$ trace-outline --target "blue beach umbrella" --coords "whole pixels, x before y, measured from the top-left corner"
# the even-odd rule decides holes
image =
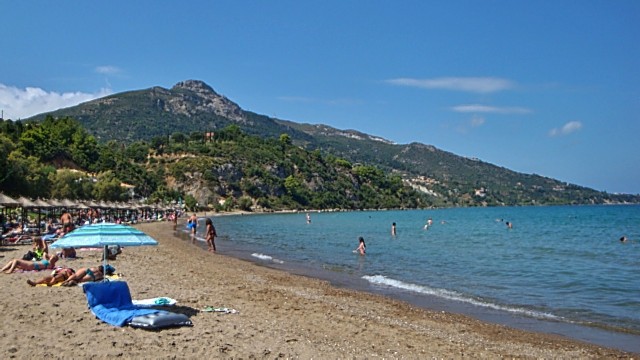
[[[126,225],[110,223],[99,223],[80,227],[66,234],[48,247],[55,249],[58,248],[86,248],[93,247],[104,248],[104,263],[105,269],[107,264],[107,250],[108,246],[121,246],[126,247],[137,246],[158,245],[158,242],[143,232],[133,227]]]

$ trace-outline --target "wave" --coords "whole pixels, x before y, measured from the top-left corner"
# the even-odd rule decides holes
[[[422,294],[440,297],[449,300],[457,301],[491,309],[528,316],[540,319],[554,320],[558,321],[563,319],[561,317],[548,313],[517,307],[508,306],[492,303],[466,296],[458,292],[444,289],[431,288],[427,286],[409,283],[379,275],[374,275],[370,276],[366,275],[361,277],[373,284],[386,286]]]
[[[263,254],[259,253],[252,253],[251,256],[262,260],[276,262],[274,263],[283,264],[284,262],[284,261],[277,259],[274,258],[268,255]]]

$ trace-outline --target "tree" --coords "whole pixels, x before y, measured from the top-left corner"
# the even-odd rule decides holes
[[[197,200],[192,195],[188,194],[186,194],[184,198],[184,201],[186,208],[192,211],[196,211],[197,209]]]
[[[15,150],[9,155],[8,160],[11,165],[11,171],[5,182],[3,188],[9,193],[19,194],[30,197],[48,197],[48,193],[50,188],[49,178],[49,174],[55,171],[54,167],[42,164],[35,156],[26,156],[19,150]]]
[[[0,187],[4,188],[3,184],[10,175],[12,171],[12,166],[8,159],[9,155],[15,148],[15,147],[11,139],[7,136],[1,133],[0,134]]]
[[[292,143],[291,137],[288,134],[284,133],[280,135],[279,139],[280,143],[284,146],[290,146]]]
[[[93,194],[94,198],[102,200],[111,201],[118,201],[122,200],[124,194],[127,191],[120,186],[121,182],[115,175],[112,171],[106,171],[98,175],[97,181],[94,186]]]
[[[181,132],[174,132],[171,136],[171,138],[173,142],[182,144],[187,142],[187,138],[185,134]]]
[[[91,193],[85,193],[84,191],[89,189],[83,185],[83,175],[80,173],[67,170],[62,170],[49,174],[49,180],[51,184],[51,196],[55,198],[72,199],[83,199],[90,198]],[[84,183],[93,184],[89,179],[85,179]]]
[[[246,211],[250,211],[252,210],[251,207],[253,206],[253,202],[251,198],[247,196],[243,196],[239,199],[238,204],[239,209]]]

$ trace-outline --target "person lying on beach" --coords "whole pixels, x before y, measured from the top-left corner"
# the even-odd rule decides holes
[[[91,268],[86,268],[79,270],[74,274],[64,281],[61,285],[64,286],[73,286],[79,284],[79,283],[99,281],[103,279],[105,274],[104,269],[102,265]],[[106,275],[112,275],[116,269],[110,265],[106,265]]]
[[[34,270],[38,271],[48,269],[53,269],[58,259],[57,255],[50,256],[45,252],[43,259],[38,261],[30,261],[19,259],[13,259],[3,267],[0,271],[4,272],[8,274],[13,273],[16,269],[27,270]]]
[[[40,284],[44,284],[48,286],[52,286],[56,284],[60,283],[66,280],[74,274],[75,270],[71,268],[63,267],[56,267],[50,275],[46,276],[41,279],[36,281],[27,280],[28,285],[35,286]]]

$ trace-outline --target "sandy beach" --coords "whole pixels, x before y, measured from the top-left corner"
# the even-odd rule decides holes
[[[638,358],[638,354],[631,354],[550,335],[521,331],[498,325],[484,323],[465,316],[421,309],[385,297],[333,287],[326,282],[269,269],[246,261],[224,256],[224,249],[219,247],[215,255],[188,241],[176,236],[171,223],[161,222],[137,225],[142,230],[159,241],[159,247],[126,248],[117,260],[110,262],[128,283],[134,300],[165,296],[179,301],[169,310],[189,315],[194,326],[151,331],[126,327],[115,327],[99,321],[89,310],[81,287],[30,287],[25,280],[42,278],[47,272],[0,274],[2,293],[0,300],[1,317],[0,350],[4,359],[49,358],[59,359],[146,358],[150,359],[233,358],[365,359],[370,358],[401,359],[448,358]],[[58,262],[75,269],[99,265],[100,251],[78,251],[79,259]],[[2,264],[25,253],[30,246],[1,246],[0,253]],[[240,313],[232,314],[200,311],[208,306],[233,308]]]

